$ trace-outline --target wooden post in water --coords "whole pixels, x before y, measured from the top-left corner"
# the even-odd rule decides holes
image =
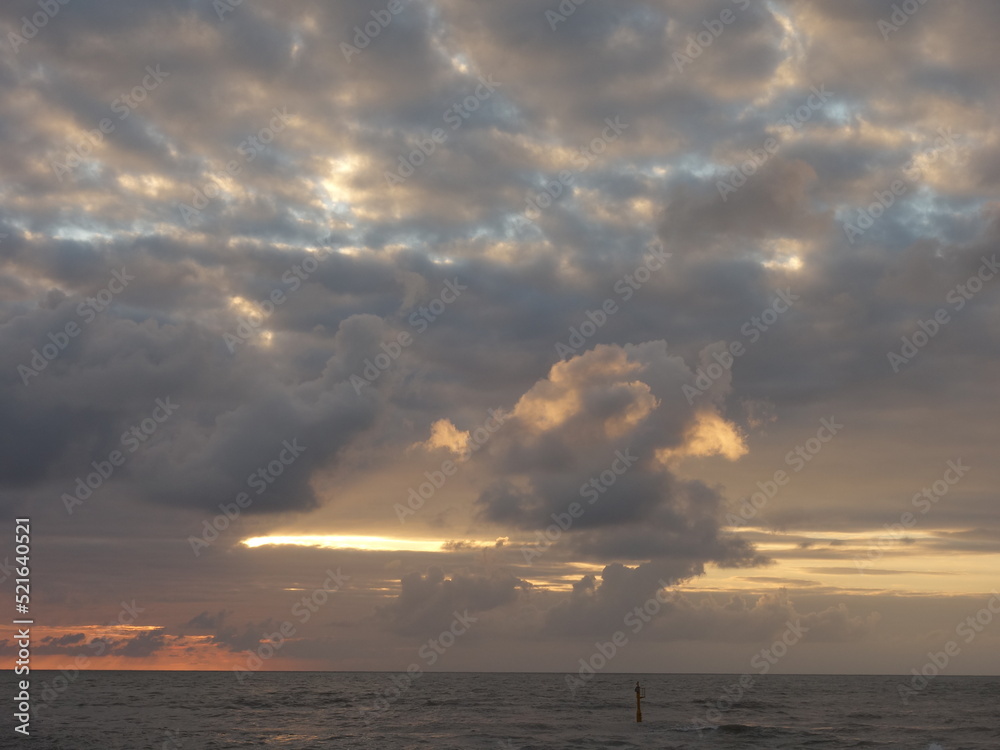
[[[635,687],[636,701],[636,722],[638,723],[642,721],[641,706],[641,699],[644,691],[641,690],[638,680]]]

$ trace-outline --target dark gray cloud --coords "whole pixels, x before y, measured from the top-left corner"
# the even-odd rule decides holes
[[[404,634],[433,634],[447,627],[456,615],[468,612],[475,614],[511,604],[517,600],[519,592],[527,592],[532,585],[506,572],[497,572],[492,575],[456,572],[446,577],[441,567],[430,567],[426,574],[415,572],[404,575],[400,581],[401,589],[397,599],[379,612],[394,631]]]
[[[132,658],[140,658],[147,657],[161,650],[167,644],[167,640],[161,631],[146,631],[135,636],[114,647],[110,653],[114,655]]]

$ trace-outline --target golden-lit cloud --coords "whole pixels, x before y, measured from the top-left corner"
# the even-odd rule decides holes
[[[440,419],[433,423],[430,437],[425,441],[415,444],[411,447],[421,447],[429,451],[441,448],[448,450],[456,456],[465,456],[469,450],[470,433],[466,431],[460,431],[449,419]]]
[[[686,431],[684,444],[677,448],[664,449],[658,452],[657,459],[669,464],[679,459],[690,457],[704,457],[720,455],[729,460],[734,461],[747,454],[748,450],[744,437],[736,426],[714,412],[698,411],[695,416],[695,420]]]
[[[477,548],[503,545],[496,542],[461,542],[453,540],[409,539],[376,536],[354,535],[316,535],[277,535],[248,538],[240,542],[247,547],[256,548],[267,546],[292,546],[371,551],[407,551],[432,552],[464,545],[470,545]]]

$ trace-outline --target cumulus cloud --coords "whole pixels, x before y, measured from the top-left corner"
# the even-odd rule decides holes
[[[683,386],[690,386],[695,376],[681,357],[668,354],[666,342],[657,341],[621,346],[602,345],[552,367],[547,378],[538,381],[518,401],[504,427],[489,445],[489,459],[498,477],[476,499],[482,517],[501,526],[540,530],[558,523],[575,552],[597,558],[615,557],[628,559],[671,558],[685,561],[672,575],[690,577],[707,561],[732,562],[753,560],[752,547],[720,532],[721,496],[705,482],[682,479],[671,471],[671,465],[684,457],[721,455],[734,460],[747,451],[739,430],[718,412],[719,397],[697,402],[686,397]],[[725,393],[725,382],[717,390]]]

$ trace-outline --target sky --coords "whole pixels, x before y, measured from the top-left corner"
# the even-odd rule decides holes
[[[771,672],[908,674],[952,642],[946,674],[996,674],[1000,668],[997,418],[1000,203],[1000,81],[996,74],[1000,6],[993,2],[577,0],[286,2],[207,0],[16,2],[0,8],[0,584],[9,603],[15,594],[15,518],[30,518],[31,609],[35,668],[278,670],[492,671],[723,672]],[[15,628],[2,624],[0,654],[14,662]]]

